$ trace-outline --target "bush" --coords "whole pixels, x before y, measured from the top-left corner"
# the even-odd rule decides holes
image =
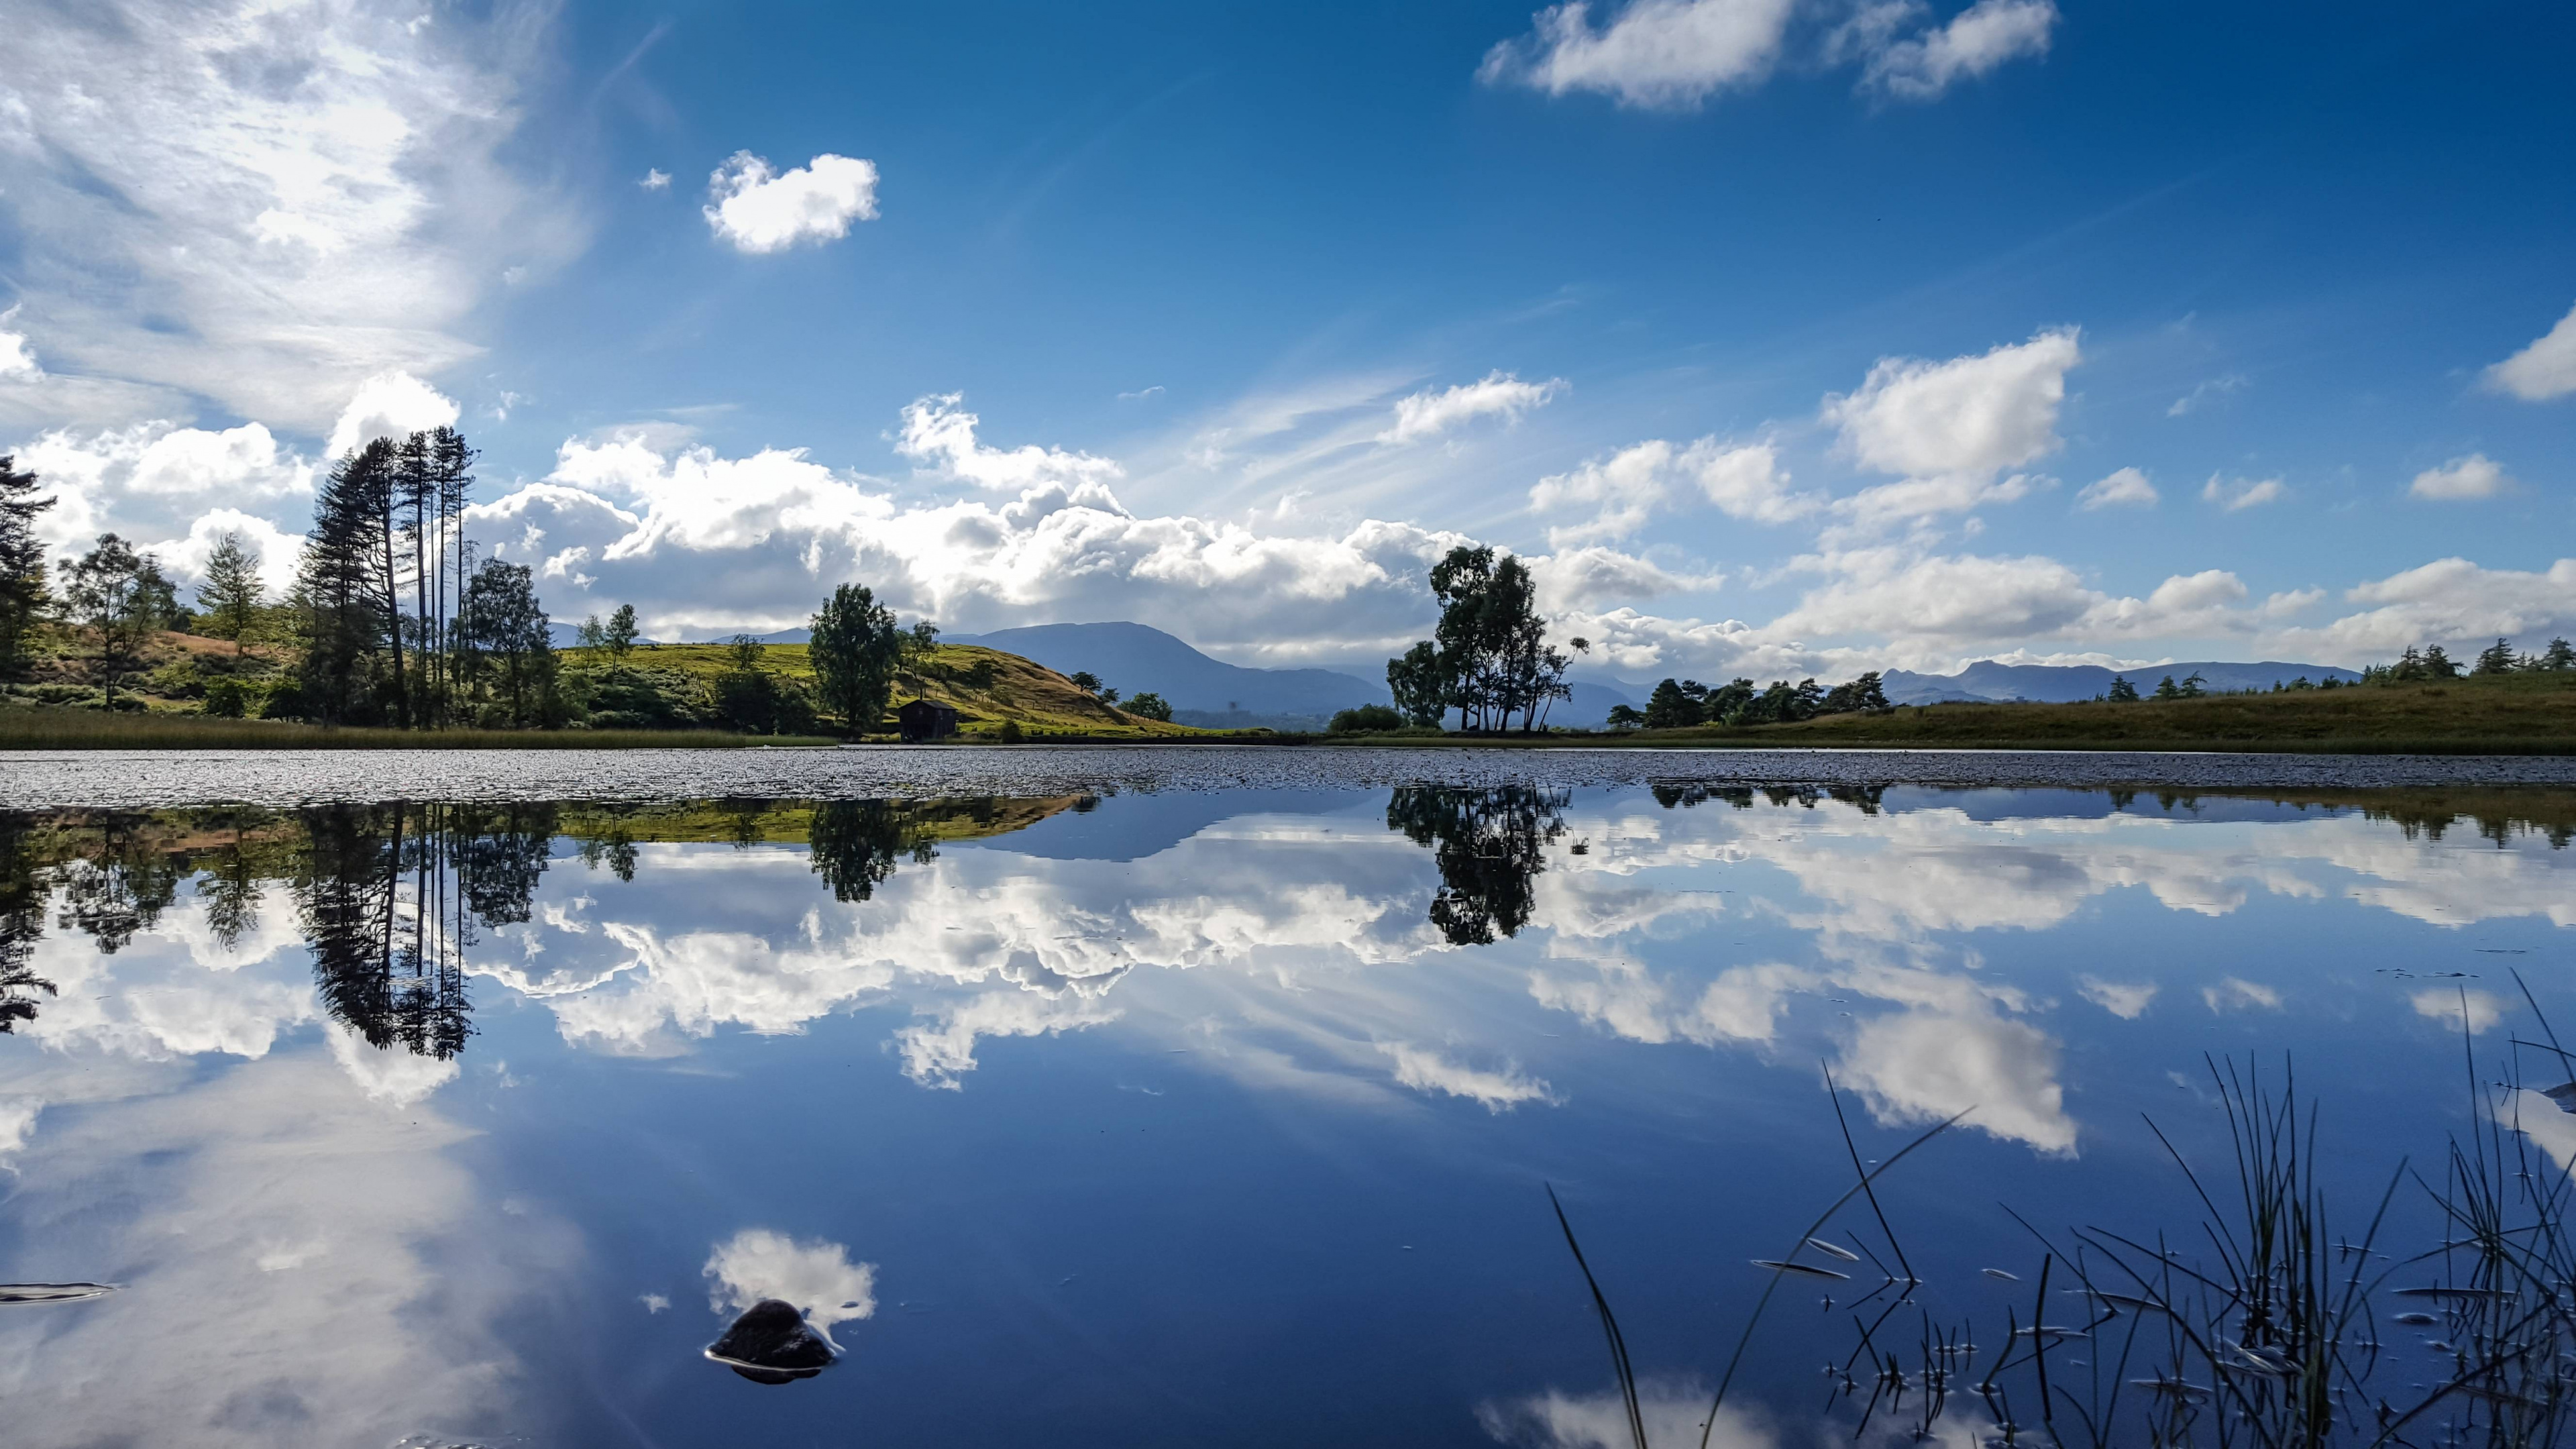
[[[1340,711],[1331,717],[1327,729],[1332,733],[1386,733],[1404,728],[1407,722],[1404,716],[1390,706],[1370,704]]]
[[[238,719],[247,716],[247,693],[238,681],[228,678],[217,678],[205,686],[203,713],[213,717]]]
[[[1023,731],[1018,721],[1006,718],[1000,726],[999,739],[1002,744],[1020,744],[1023,739]]]
[[[1167,723],[1171,722],[1173,715],[1172,706],[1157,693],[1143,691],[1127,701],[1123,707],[1124,712],[1130,715]]]

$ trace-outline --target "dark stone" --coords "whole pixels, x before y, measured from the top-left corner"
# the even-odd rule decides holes
[[[796,1307],[780,1300],[766,1298],[745,1311],[716,1341],[703,1350],[708,1358],[755,1382],[776,1385],[814,1376],[837,1360],[837,1353],[827,1341],[809,1327]]]

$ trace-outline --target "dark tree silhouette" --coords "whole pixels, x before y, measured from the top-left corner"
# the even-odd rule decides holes
[[[12,1032],[18,1023],[33,1020],[38,1012],[37,994],[55,995],[55,984],[35,976],[27,963],[44,930],[47,895],[28,841],[29,821],[13,813],[0,813],[0,1033]]]
[[[46,549],[32,531],[36,515],[53,506],[55,498],[36,496],[37,474],[16,469],[14,457],[0,455],[0,672],[14,672],[24,661],[28,633],[43,616],[49,599],[46,583]]]
[[[1387,825],[1432,850],[1443,883],[1431,906],[1428,917],[1453,945],[1487,944],[1514,935],[1527,923],[1534,904],[1534,877],[1545,869],[1545,848],[1564,833],[1563,812],[1571,792],[1518,786],[1481,789],[1428,786],[1396,788],[1389,799]]]
[[[870,900],[875,887],[892,876],[899,857],[907,857],[917,865],[936,860],[935,840],[921,828],[908,807],[888,800],[825,801],[814,808],[809,837],[812,870],[823,878],[839,902],[854,902]]]

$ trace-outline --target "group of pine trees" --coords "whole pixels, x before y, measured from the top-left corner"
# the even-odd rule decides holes
[[[1536,581],[1524,563],[1489,547],[1458,546],[1430,570],[1429,583],[1441,609],[1434,636],[1388,662],[1386,677],[1398,711],[1411,726],[1437,727],[1451,709],[1459,712],[1461,727],[1472,732],[1518,729],[1525,733],[1541,728],[1552,704],[1572,694],[1565,677],[1572,658],[1547,641],[1545,623],[1536,610]],[[1579,637],[1567,641],[1574,653],[1589,652],[1589,641]]]
[[[336,462],[322,486],[288,609],[300,655],[290,688],[272,695],[270,712],[326,722],[426,729],[465,724],[522,728],[560,725],[566,718],[550,625],[527,566],[488,558],[477,564],[463,525],[475,453],[455,429],[444,427],[368,442]]]
[[[2517,651],[2506,638],[2500,637],[2478,653],[2465,668],[2439,644],[2408,648],[2395,663],[2367,667],[2363,671],[2364,683],[2389,684],[2459,679],[2464,673],[2475,677],[2540,672],[2576,671],[2576,647],[2563,637],[2554,637],[2540,652]]]

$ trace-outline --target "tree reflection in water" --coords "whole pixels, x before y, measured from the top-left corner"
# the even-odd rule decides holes
[[[463,959],[477,928],[528,921],[531,896],[547,864],[557,819],[553,806],[395,805],[333,806],[302,813],[303,843],[292,880],[299,928],[314,951],[317,986],[327,1010],[375,1048],[395,1046],[442,1061],[459,1054],[472,1030]]]
[[[830,887],[836,900],[846,903],[870,900],[875,887],[892,877],[899,856],[907,856],[914,864],[927,864],[936,859],[935,838],[922,828],[915,811],[906,804],[884,800],[846,800],[819,803],[813,811],[809,837],[811,868]]]
[[[1428,913],[1431,921],[1453,945],[1482,945],[1515,935],[1529,921],[1534,905],[1534,877],[1545,869],[1545,848],[1566,832],[1562,814],[1571,801],[1570,791],[1517,786],[1483,789],[1427,786],[1394,789],[1386,813],[1389,827],[1432,849],[1443,884]]]
[[[35,977],[28,963],[43,930],[47,890],[25,841],[30,827],[23,817],[0,815],[0,1033],[12,1032],[17,1022],[33,1020],[38,1011],[37,992],[50,996],[57,990],[52,982]]]

